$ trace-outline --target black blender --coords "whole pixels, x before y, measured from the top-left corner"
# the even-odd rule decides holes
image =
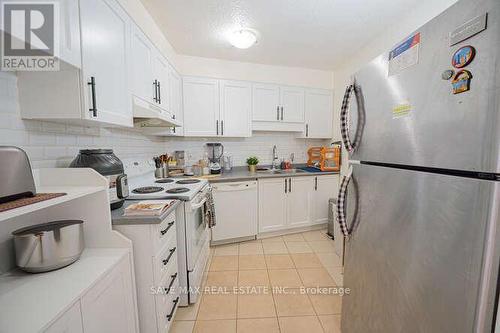
[[[222,169],[221,164],[221,160],[224,152],[224,148],[222,144],[220,143],[207,143],[208,154],[209,160],[209,165],[210,173],[213,174],[220,174]]]

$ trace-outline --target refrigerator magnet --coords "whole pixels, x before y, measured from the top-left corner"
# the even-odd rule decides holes
[[[470,64],[473,60],[475,56],[476,52],[475,48],[472,46],[468,45],[461,48],[457,50],[454,54],[452,58],[452,63],[453,67],[458,68],[462,68]]]
[[[452,82],[453,92],[453,94],[459,94],[470,90],[470,84],[472,77],[472,73],[466,70],[462,70],[458,72],[457,72]]]
[[[443,80],[450,80],[453,76],[455,74],[454,70],[447,70],[443,71],[443,72],[441,76]]]

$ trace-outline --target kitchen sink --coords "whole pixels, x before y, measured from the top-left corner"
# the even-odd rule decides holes
[[[271,174],[291,174],[302,173],[306,173],[306,171],[298,169],[292,169],[280,170],[282,169],[275,170],[269,169],[267,170],[259,171],[259,172]]]

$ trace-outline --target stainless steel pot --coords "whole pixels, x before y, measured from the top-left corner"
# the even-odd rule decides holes
[[[16,263],[19,268],[25,271],[33,273],[45,272],[55,270],[71,264],[79,258],[84,248],[83,221],[79,220],[60,220],[19,229],[13,232],[16,256]]]

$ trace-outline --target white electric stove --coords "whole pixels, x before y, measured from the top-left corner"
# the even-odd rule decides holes
[[[209,229],[205,217],[205,206],[210,190],[210,186],[207,180],[187,177],[155,179],[154,174],[154,166],[150,161],[141,162],[135,162],[124,165],[129,181],[129,196],[126,200],[144,200],[175,199],[182,200],[183,204],[177,212],[177,238],[179,279],[181,290],[179,305],[186,306],[196,302],[201,292],[202,275],[208,260],[209,252]]]

